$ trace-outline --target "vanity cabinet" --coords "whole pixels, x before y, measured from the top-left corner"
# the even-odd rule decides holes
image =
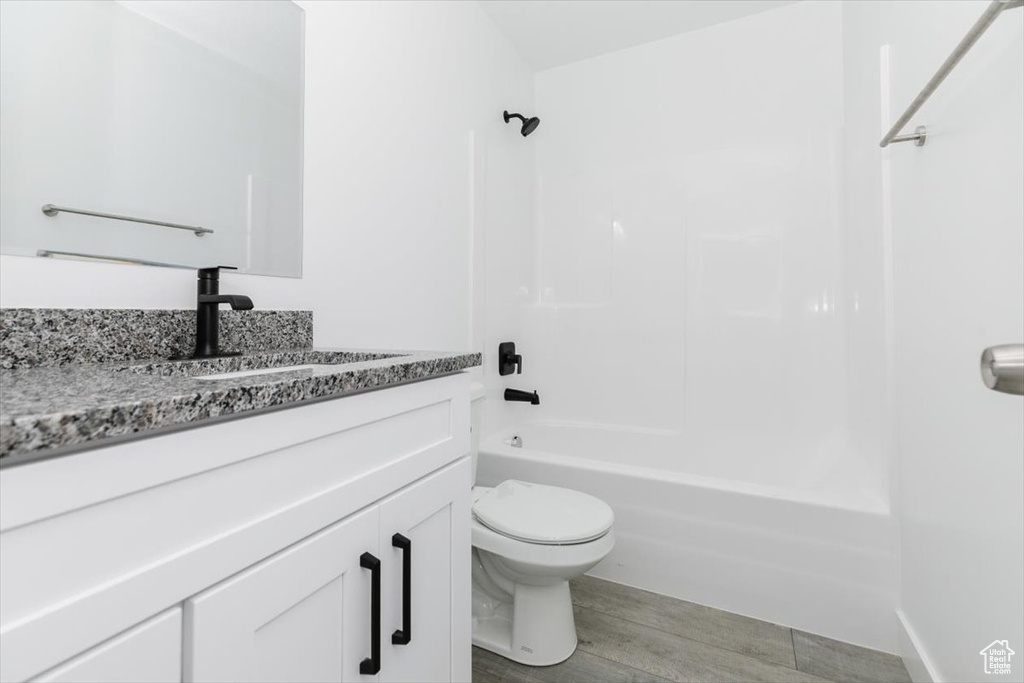
[[[185,680],[234,682],[251,681],[359,681],[359,662],[370,653],[370,579],[360,567],[361,552],[376,553],[379,511],[375,508],[346,519],[185,602],[187,656]]]
[[[350,517],[186,601],[186,681],[355,681],[378,680],[420,682],[452,680],[452,619],[453,569],[469,565],[470,557],[454,534],[465,527],[454,523],[454,511],[465,496],[466,468],[456,466],[435,474],[364,511]],[[404,621],[405,600],[409,601],[410,622]],[[407,556],[409,573],[408,591],[404,583]]]
[[[0,681],[461,681],[470,680],[470,490],[468,378],[454,375],[220,423],[0,471]]]
[[[470,659],[471,617],[469,608],[471,563],[470,528],[471,519],[470,496],[466,495],[465,483],[471,480],[470,464],[467,458],[459,463],[460,472],[442,472],[425,479],[384,500],[380,507],[380,554],[382,565],[383,605],[383,655],[381,679],[401,683],[468,680],[460,668],[462,661]],[[460,604],[459,611],[452,610],[451,604]]]

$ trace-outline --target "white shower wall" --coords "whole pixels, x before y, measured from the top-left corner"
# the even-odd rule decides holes
[[[525,373],[501,384],[541,392],[540,409],[519,405],[504,411],[522,416],[677,433],[688,456],[718,461],[739,478],[766,466],[795,480],[805,476],[842,478],[867,509],[888,509],[886,464],[880,449],[858,449],[849,434],[847,322],[854,305],[845,281],[842,151],[844,135],[842,6],[838,3],[801,3],[539,73],[536,77],[536,105],[542,127],[520,145],[535,147],[537,163],[536,216],[533,240],[518,236],[521,252],[533,262],[518,265],[520,326],[507,333],[519,343],[525,360]]]
[[[885,167],[889,178],[895,320],[893,339],[897,426],[897,508],[900,529],[902,654],[916,680],[962,681],[987,679],[979,652],[998,637],[1019,654],[1024,649],[1024,399],[990,391],[981,384],[977,360],[987,345],[1024,342],[1024,49],[1024,9],[1006,9],[914,119],[928,126],[930,137],[924,149],[900,146],[889,151]],[[883,2],[880,8],[881,39],[888,47],[891,108],[898,114],[986,7],[986,2],[929,2],[927,22],[922,23],[919,2]],[[1011,658],[1012,674],[1001,678],[1023,680],[1023,653]]]

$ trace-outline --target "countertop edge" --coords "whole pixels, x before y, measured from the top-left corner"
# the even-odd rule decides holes
[[[167,396],[131,401],[109,401],[72,410],[32,413],[9,413],[6,406],[0,416],[0,431],[6,432],[0,440],[0,469],[70,454],[136,439],[205,426],[229,419],[238,419],[264,413],[450,375],[481,365],[483,354],[411,351],[386,351],[397,355],[393,358],[352,363],[335,373],[289,379],[267,375],[260,378],[234,379],[195,385],[195,378],[172,378]],[[87,372],[118,372],[111,369],[85,366]]]

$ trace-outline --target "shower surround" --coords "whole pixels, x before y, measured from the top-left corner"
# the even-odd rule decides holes
[[[886,651],[896,649],[897,534],[891,513],[884,344],[885,292],[864,285],[883,258],[880,220],[853,231],[850,212],[869,213],[876,205],[846,206],[845,151],[861,143],[848,117],[860,103],[845,99],[847,35],[841,3],[797,3],[730,22],[537,73],[535,110],[545,123],[527,140],[514,140],[535,155],[535,182],[524,220],[533,230],[495,225],[489,205],[484,230],[484,349],[493,355],[501,341],[515,340],[525,368],[512,384],[497,375],[496,356],[484,357],[488,396],[480,471],[487,484],[509,477],[577,488],[607,500],[616,510],[619,548],[592,574]],[[488,147],[486,189],[510,180],[491,172],[519,155],[502,144]],[[541,406],[509,405],[499,399],[506,386],[540,391]],[[524,438],[522,450],[503,443],[514,434]]]

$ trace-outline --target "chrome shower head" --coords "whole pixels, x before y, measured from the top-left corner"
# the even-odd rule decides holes
[[[503,116],[505,123],[509,123],[511,118],[518,118],[523,122],[521,130],[522,136],[526,137],[536,129],[539,125],[540,119],[537,117],[526,118],[520,114],[516,113],[510,114],[507,110],[503,112]]]

